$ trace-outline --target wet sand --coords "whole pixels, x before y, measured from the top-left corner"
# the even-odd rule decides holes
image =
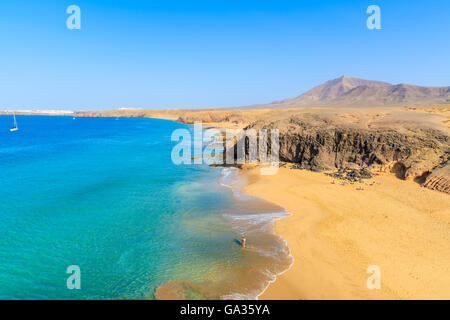
[[[450,197],[446,194],[420,187],[417,183],[400,180],[389,174],[382,174],[369,180],[363,180],[367,184],[342,185],[338,179],[332,184],[333,179],[320,173],[282,168],[274,176],[261,176],[257,168],[242,171],[248,176],[249,184],[245,189],[247,193],[270,201],[283,207],[293,215],[276,221],[276,231],[287,241],[294,259],[292,267],[276,279],[259,298],[264,299],[450,299]],[[368,290],[366,283],[369,275],[366,270],[369,265],[378,265],[381,272],[381,289]],[[359,186],[365,190],[356,190]]]

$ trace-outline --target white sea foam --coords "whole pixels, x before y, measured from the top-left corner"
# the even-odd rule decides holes
[[[238,177],[238,169],[236,168],[230,167],[232,168],[223,168],[221,172],[221,176],[219,179],[219,183],[224,186],[227,187],[232,187],[236,184]]]
[[[240,233],[245,233],[250,230],[255,231],[260,231],[270,233],[278,237],[284,246],[275,248],[273,247],[263,249],[258,247],[258,253],[267,256],[272,256],[280,254],[289,256],[290,264],[286,269],[280,272],[274,272],[268,269],[263,271],[267,279],[263,289],[259,292],[255,293],[247,293],[237,292],[222,296],[223,299],[242,300],[256,300],[266,291],[270,284],[274,282],[276,278],[291,268],[294,262],[291,250],[286,241],[279,235],[274,232],[274,227],[275,221],[291,215],[287,210],[283,209],[282,210],[273,212],[266,212],[245,214],[233,213],[227,213],[223,214],[224,218],[232,220],[234,229]],[[224,186],[232,189],[234,196],[240,199],[257,199],[245,193],[243,187],[248,183],[240,178],[238,168],[223,168],[219,179],[219,183]]]

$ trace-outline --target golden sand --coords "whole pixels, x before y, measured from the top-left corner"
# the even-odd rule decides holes
[[[343,185],[339,179],[332,184],[333,179],[320,173],[282,168],[274,176],[260,176],[258,167],[247,171],[249,183],[245,190],[250,194],[266,199],[287,209],[293,215],[276,222],[276,231],[289,243],[295,263],[289,270],[277,278],[259,298],[264,299],[450,299],[450,195],[423,188],[413,182],[400,180],[388,174],[383,174],[361,184]],[[369,275],[366,270],[369,265],[378,265],[381,272],[381,288],[369,290],[366,283]],[[359,186],[365,190],[356,190]]]

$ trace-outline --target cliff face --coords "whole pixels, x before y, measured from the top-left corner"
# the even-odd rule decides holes
[[[376,129],[376,130],[342,127],[312,127],[304,122],[292,120],[293,127],[280,131],[280,160],[298,163],[308,169],[317,170],[325,170],[339,168],[364,167],[385,169],[391,167],[399,177],[408,179],[417,177],[440,163],[440,159],[444,155],[443,144],[448,142],[446,136],[440,136],[438,132],[420,130],[414,135],[406,135],[390,129],[384,130]]]
[[[428,188],[435,190],[442,191],[440,192],[450,193],[450,164],[446,164],[444,167],[440,167],[435,169],[426,179],[423,185]]]
[[[292,116],[287,119],[282,119],[275,121],[259,121],[247,127],[255,129],[280,129],[280,160],[288,162],[297,163],[298,167],[316,171],[331,170],[347,168],[359,169],[366,168],[381,171],[392,172],[399,178],[409,180],[415,180],[421,184],[429,176],[425,185],[441,191],[448,192],[448,179],[440,175],[434,174],[430,175],[434,169],[447,161],[450,153],[449,138],[444,132],[430,128],[417,126],[372,128],[346,123],[335,123],[329,119],[313,118],[302,116]]]

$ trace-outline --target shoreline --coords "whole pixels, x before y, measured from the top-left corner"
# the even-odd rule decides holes
[[[405,299],[450,299],[450,252],[445,251],[450,239],[450,199],[447,194],[423,188],[412,182],[400,180],[388,174],[367,180],[363,191],[356,191],[357,185],[330,184],[331,178],[321,173],[283,168],[274,176],[259,176],[258,168],[239,170],[248,177],[248,185],[244,187],[246,193],[267,200],[284,208],[291,215],[274,221],[275,231],[287,244],[293,259],[291,266],[269,283],[258,299]],[[371,265],[381,265],[381,290],[369,290],[366,285],[368,275],[365,270]]]
[[[219,220],[224,224],[225,238],[218,238],[219,242],[223,240],[230,252],[224,252],[226,261],[217,260],[212,268],[214,272],[201,279],[182,279],[174,278],[159,284],[152,296],[158,300],[192,299],[192,292],[203,293],[208,293],[210,298],[225,300],[256,300],[278,276],[286,271],[292,264],[293,259],[287,242],[274,231],[274,221],[290,214],[285,209],[261,198],[248,195],[242,188],[248,183],[246,177],[242,176],[237,168],[208,168],[217,174],[210,182],[220,186],[219,191],[228,194],[230,202],[224,209],[218,209],[216,213]],[[243,233],[248,240],[248,244],[244,250],[239,240]],[[213,225],[213,229],[222,230]],[[216,269],[223,264],[223,269]]]
[[[218,183],[224,187],[230,189],[234,196],[244,195],[249,196],[255,198],[259,202],[264,202],[264,206],[268,206],[267,205],[279,207],[282,211],[278,212],[273,213],[282,213],[286,216],[273,216],[267,224],[273,229],[267,234],[275,235],[283,244],[288,250],[288,255],[290,262],[288,266],[283,271],[279,272],[275,272],[272,274],[274,278],[272,279],[268,279],[267,282],[261,291],[261,292],[254,295],[254,299],[258,300],[259,298],[276,279],[276,278],[284,273],[290,269],[294,263],[294,259],[289,246],[286,240],[276,232],[275,227],[276,222],[292,215],[284,208],[278,205],[266,200],[261,197],[256,197],[249,194],[245,191],[245,187],[249,184],[248,176],[242,174],[242,170],[235,168],[236,175],[237,179],[234,183],[230,184],[226,184],[222,181],[218,180]],[[256,215],[262,214],[261,212],[257,212]]]
[[[240,188],[242,193],[252,196],[261,200],[266,201],[272,204],[279,206],[287,215],[283,217],[274,217],[270,223],[273,228],[272,233],[276,235],[284,244],[288,250],[288,255],[291,261],[288,267],[284,270],[273,275],[274,279],[269,279],[267,283],[260,293],[255,296],[255,300],[260,300],[260,298],[272,284],[276,281],[278,277],[282,275],[291,269],[294,264],[294,258],[290,247],[287,241],[277,232],[276,227],[276,223],[281,220],[292,216],[292,214],[282,207],[272,202],[267,200],[263,197],[251,195],[244,189],[250,184],[250,180],[249,176],[246,172],[248,169],[248,167],[244,166],[245,169],[236,168],[238,177],[246,181]],[[222,185],[233,190],[233,186],[228,186],[218,182]],[[237,193],[239,191],[232,190],[233,193]]]
[[[279,206],[288,214],[286,217],[282,217],[274,219],[271,223],[273,224],[273,231],[284,243],[288,249],[289,253],[289,257],[291,258],[291,262],[289,266],[284,270],[274,275],[274,279],[268,281],[266,285],[260,293],[256,295],[256,300],[262,300],[260,299],[276,280],[281,276],[287,272],[294,266],[295,260],[288,242],[277,230],[277,222],[283,219],[289,218],[293,215],[283,207]],[[243,192],[246,194],[251,195],[246,189],[250,184],[254,183],[249,176],[248,172],[248,168],[244,169],[237,169],[239,177],[245,176],[246,180],[247,180],[247,184],[242,187]],[[259,198],[271,202],[264,197],[252,195]],[[255,170],[254,168],[249,170]]]
[[[275,231],[276,234],[280,236],[283,240],[285,244],[288,247],[289,251],[289,256],[290,256],[292,260],[289,266],[283,271],[275,275],[273,280],[269,280],[267,285],[266,286],[262,291],[262,292],[257,295],[256,296],[256,300],[261,300],[260,297],[264,295],[267,290],[269,289],[272,284],[276,282],[277,278],[281,276],[287,272],[293,267],[295,260],[293,256],[292,251],[288,243],[283,237]],[[283,218],[275,219],[273,222],[275,226],[276,230],[276,225],[277,221],[289,217],[285,217]]]
[[[308,250],[318,250],[319,254],[323,251],[334,258],[317,259],[306,268],[299,268],[299,264],[306,260],[302,247],[296,243],[298,239],[291,234],[293,228],[307,218],[297,219],[302,206],[288,204],[286,197],[290,192],[289,188],[295,188],[296,184],[304,182],[303,175],[314,184],[321,183],[318,192],[323,199],[302,199],[309,206],[314,208],[315,214],[306,221],[308,227],[312,229],[323,221],[346,219],[321,207],[324,200],[328,206],[333,199],[327,197],[327,189],[330,185],[331,179],[323,174],[304,170],[279,169],[284,175],[294,173],[295,178],[285,185],[286,189],[284,193],[278,189],[280,179],[269,176],[259,176],[259,168],[244,167],[239,170],[239,174],[246,172],[248,183],[243,189],[245,193],[266,200],[283,208],[290,216],[273,220],[274,231],[287,245],[292,262],[287,269],[275,275],[256,298],[263,300],[330,299],[450,299],[450,252],[440,257],[433,257],[432,252],[445,251],[446,243],[450,243],[450,199],[447,194],[421,187],[415,182],[401,180],[388,173],[381,173],[381,176],[364,181],[375,182],[381,180],[383,185],[387,184],[392,193],[407,190],[408,196],[400,199],[400,204],[405,208],[413,209],[418,221],[407,227],[406,235],[420,244],[415,247],[408,246],[416,255],[413,261],[417,263],[417,267],[408,262],[408,256],[403,254],[402,246],[392,247],[387,242],[387,249],[400,254],[403,261],[382,261],[388,268],[388,279],[382,278],[383,290],[368,290],[367,285],[367,278],[371,275],[366,272],[367,267],[374,265],[370,260],[383,258],[381,254],[387,250],[381,245],[374,247],[375,255],[369,253],[344,259],[339,259],[339,254],[346,255],[345,242],[355,242],[367,251],[370,246],[366,237],[389,237],[389,232],[381,230],[379,223],[375,226],[379,235],[371,232],[364,236],[347,239],[338,232],[340,245],[344,244],[344,248],[334,248],[321,238],[318,247],[312,244]],[[398,201],[392,198],[389,192],[380,192],[383,188],[379,186],[374,197],[388,209],[386,219],[392,214],[399,219],[391,230],[392,235],[409,224],[407,211],[397,212],[395,206]],[[351,191],[347,198],[350,204],[354,199],[361,201],[360,193],[373,198],[371,187],[365,187],[365,191]],[[425,204],[416,207],[413,203],[423,195],[423,191],[435,208],[429,209]],[[443,282],[426,289],[427,282],[433,282],[432,276],[436,270],[444,277]],[[422,220],[426,220],[427,229],[424,241],[419,237]],[[370,229],[372,221],[366,217],[358,216],[362,220],[360,227]],[[348,263],[349,268],[326,268],[327,263],[333,267],[333,263]],[[439,215],[442,221],[437,222],[426,215]],[[426,247],[426,241],[437,242],[432,249]],[[279,196],[272,194],[273,184],[277,186]],[[433,230],[441,231],[446,230],[437,236],[433,236]],[[414,270],[401,276],[402,269]],[[332,237],[336,230],[330,230],[328,237]],[[359,209],[371,209],[371,207],[362,205]],[[401,239],[391,236],[393,243]],[[334,188],[341,188],[339,179]],[[439,261],[434,264],[429,262],[433,259]],[[297,254],[302,259],[295,259]],[[355,184],[353,189],[361,185]],[[438,206],[433,204],[436,199]],[[313,276],[312,281],[307,275]],[[420,259],[421,254],[426,257]],[[214,123],[209,125],[217,127]],[[396,282],[396,278],[402,279]]]

